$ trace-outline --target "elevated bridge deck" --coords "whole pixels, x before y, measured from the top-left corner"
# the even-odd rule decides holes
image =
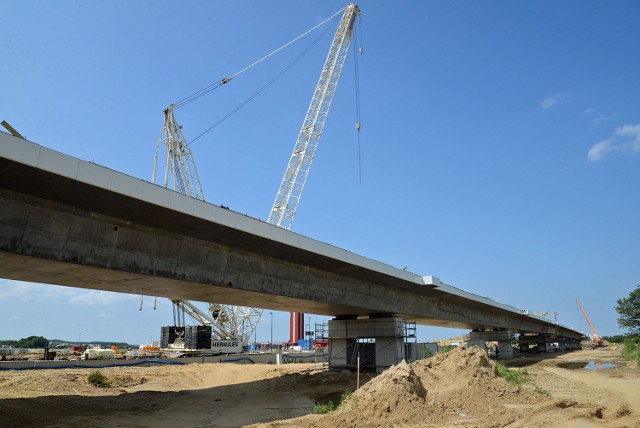
[[[474,329],[504,328],[515,331],[541,333],[557,331],[568,337],[579,338],[581,333],[488,298],[479,296],[445,284],[435,277],[417,275],[274,226],[257,219],[195,199],[93,163],[80,160],[0,132],[0,277],[18,280],[197,301],[210,301],[229,304],[343,317],[390,314],[421,324]]]

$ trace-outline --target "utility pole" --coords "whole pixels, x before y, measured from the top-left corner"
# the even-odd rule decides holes
[[[272,354],[273,348],[273,312],[270,312],[271,319],[270,322],[270,351]]]

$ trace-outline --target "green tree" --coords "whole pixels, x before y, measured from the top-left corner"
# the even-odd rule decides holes
[[[640,334],[640,285],[636,289],[631,292],[627,298],[622,298],[617,300],[617,305],[615,308],[620,315],[618,319],[618,323],[620,327],[628,329],[631,334]]]
[[[30,337],[19,339],[21,340],[17,341],[16,347],[23,348],[45,348],[49,346],[49,341],[45,338],[41,336],[28,336]]]

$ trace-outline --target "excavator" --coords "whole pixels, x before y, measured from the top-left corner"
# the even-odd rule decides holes
[[[593,333],[593,341],[594,347],[605,347],[606,345],[602,339],[600,338],[585,311],[580,303],[578,299],[576,299],[576,302],[581,311],[588,323]]]

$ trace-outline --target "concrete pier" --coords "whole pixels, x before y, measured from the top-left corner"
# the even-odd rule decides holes
[[[487,351],[491,348],[486,344],[489,342],[497,342],[496,354],[496,358],[510,358],[513,356],[512,339],[512,334],[508,331],[504,329],[498,329],[494,330],[474,330],[470,332],[468,342],[470,346],[478,346]]]
[[[406,358],[405,333],[404,321],[397,317],[390,316],[365,319],[334,319],[329,321],[329,338],[330,342],[329,359],[329,366],[334,369],[343,368],[353,370],[357,365],[357,357],[360,356],[360,367],[366,369],[375,369],[381,371],[401,361]]]

